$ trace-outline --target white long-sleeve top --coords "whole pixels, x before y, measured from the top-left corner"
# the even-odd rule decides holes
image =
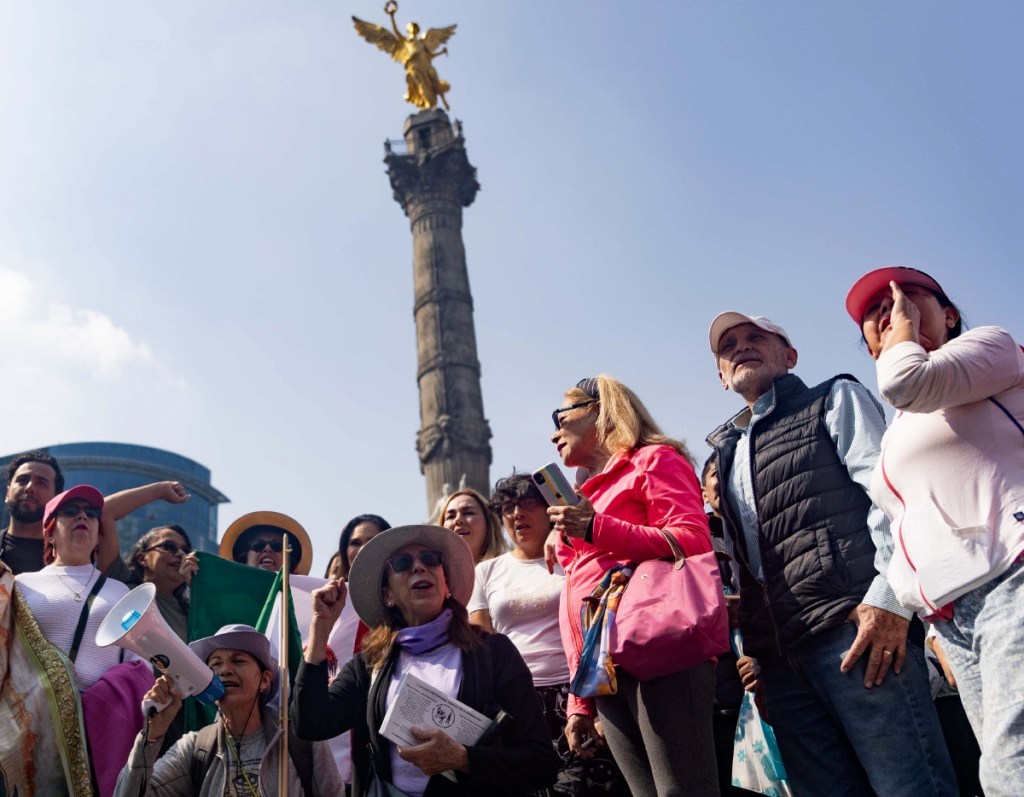
[[[888,571],[889,581],[903,605],[927,615],[935,612],[936,602],[947,603],[1000,574],[1024,552],[1024,434],[989,397],[993,397],[1024,426],[1024,353],[1009,333],[997,327],[981,327],[967,332],[930,353],[914,342],[897,343],[877,360],[877,379],[883,399],[900,411],[882,439],[882,456],[871,481],[871,497],[891,519],[897,547]]]
[[[16,578],[17,585],[46,639],[65,653],[69,653],[85,602],[95,583],[98,574],[92,564],[77,566],[49,565],[37,572],[19,574]],[[92,686],[111,667],[121,662],[137,659],[136,655],[115,645],[101,648],[96,645],[96,634],[100,625],[111,609],[129,590],[124,584],[108,578],[94,599],[75,663],[75,671],[79,689],[83,691]],[[78,603],[74,599],[74,592],[80,593],[82,600]]]

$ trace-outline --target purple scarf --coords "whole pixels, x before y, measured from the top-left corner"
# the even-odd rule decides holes
[[[437,618],[423,625],[403,628],[398,632],[396,640],[402,649],[413,655],[419,655],[433,650],[449,642],[449,630],[453,615],[451,609],[445,608]]]

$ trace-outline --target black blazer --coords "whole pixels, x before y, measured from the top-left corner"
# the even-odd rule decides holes
[[[528,668],[512,642],[504,635],[479,632],[481,645],[462,655],[463,672],[457,699],[491,718],[504,709],[512,718],[503,725],[498,737],[487,745],[468,748],[470,773],[457,773],[457,784],[437,774],[430,779],[423,797],[445,797],[452,795],[522,794],[547,787],[555,782],[559,763],[544,720]],[[329,687],[326,664],[301,664],[295,680],[291,716],[296,735],[307,740],[325,740],[352,730],[353,797],[363,797],[369,788],[371,757],[379,777],[391,782],[389,742],[378,734],[384,716],[386,694],[398,654],[398,647],[374,680],[361,653],[347,663]]]

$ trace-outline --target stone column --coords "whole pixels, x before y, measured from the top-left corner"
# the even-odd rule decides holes
[[[409,219],[413,236],[414,318],[416,322],[421,426],[416,439],[422,471],[426,477],[428,512],[433,513],[444,492],[464,484],[489,495],[490,430],[484,415],[470,289],[462,233],[462,208],[471,205],[479,188],[475,169],[468,161],[459,123],[452,124],[441,109],[432,109],[410,116],[404,125],[405,142],[387,143],[385,161],[395,197]]]

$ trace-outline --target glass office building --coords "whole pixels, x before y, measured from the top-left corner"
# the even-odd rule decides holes
[[[54,445],[41,448],[57,459],[64,475],[66,488],[81,484],[92,484],[105,495],[159,481],[180,481],[192,497],[187,503],[177,505],[159,501],[146,505],[118,522],[118,532],[122,554],[126,555],[142,534],[156,526],[175,523],[185,528],[196,550],[218,551],[218,505],[230,500],[211,485],[209,469],[189,458],[164,450],[138,445],[104,442],[89,442]],[[9,462],[21,452],[16,452],[0,458],[0,474],[4,473]],[[0,528],[6,528],[10,521],[9,512],[3,507]]]

